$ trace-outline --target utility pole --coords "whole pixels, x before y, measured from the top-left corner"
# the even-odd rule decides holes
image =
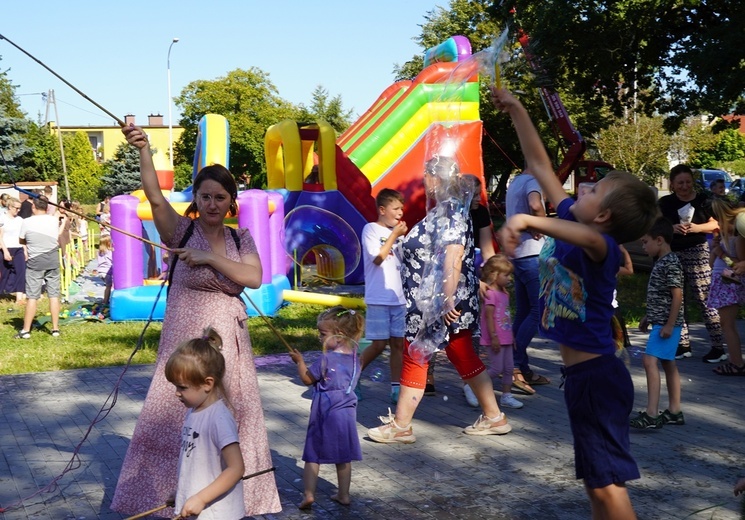
[[[48,122],[49,105],[54,104],[55,119],[60,150],[64,181],[66,198],[68,201],[71,200],[66,166],[66,162],[61,131],[55,95],[53,89],[50,89],[47,98],[46,115],[45,117]]]

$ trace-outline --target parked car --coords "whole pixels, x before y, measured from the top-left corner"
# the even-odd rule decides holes
[[[729,190],[729,194],[739,199],[745,192],[745,180],[741,178],[737,178],[731,183]]]
[[[725,193],[729,193],[733,180],[731,176],[726,171],[717,169],[702,169],[693,171],[698,174],[698,183],[706,190],[710,190],[711,182],[718,179],[723,179],[725,184]]]

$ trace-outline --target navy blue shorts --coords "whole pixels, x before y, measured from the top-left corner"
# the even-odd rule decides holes
[[[629,417],[633,407],[634,391],[631,377],[624,363],[614,355],[606,355],[566,368],[565,396],[574,442],[576,478],[583,479],[589,488],[602,488],[612,484],[619,484],[641,477],[637,465],[630,452]]]

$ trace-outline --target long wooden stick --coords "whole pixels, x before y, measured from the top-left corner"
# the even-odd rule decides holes
[[[139,514],[127,518],[124,520],[135,520],[139,519],[144,518],[152,514],[162,510],[170,506],[168,504],[164,504],[164,505],[157,507]]]
[[[269,327],[271,330],[284,345],[290,353],[294,352],[296,350],[290,346],[281,334],[273,325],[269,319],[265,316],[259,308],[250,297],[248,294],[245,294],[246,297],[251,304],[255,309],[259,315]],[[268,470],[264,470],[264,472],[271,471],[275,468]]]
[[[172,253],[172,250],[162,244],[151,241],[145,238],[126,231],[120,228],[105,223],[104,227],[140,241],[147,244],[164,250]],[[67,213],[71,213],[89,221],[95,221],[95,219],[89,216],[64,207],[47,199],[48,204],[58,208]],[[23,189],[17,186],[14,181],[13,185],[16,190],[23,193],[32,198],[39,198],[39,195]]]
[[[173,507],[175,504],[171,502],[136,515],[127,518],[124,520],[135,520],[140,519],[169,507]],[[259,471],[242,477],[241,480],[245,480],[271,472],[276,470],[275,466],[270,468]],[[181,518],[178,516],[174,518]]]
[[[57,73],[41,61],[0,33],[0,40],[4,40],[6,41],[42,66],[84,98],[115,120],[120,127],[125,127],[126,123],[112,113],[96,102]]]

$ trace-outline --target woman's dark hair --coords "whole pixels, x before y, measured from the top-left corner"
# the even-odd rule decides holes
[[[681,174],[686,173],[694,177],[693,171],[692,171],[691,167],[685,164],[679,164],[670,169],[669,180],[672,183],[676,177]]]
[[[237,186],[234,177],[228,169],[221,165],[217,164],[213,164],[202,168],[195,178],[192,191],[194,198],[190,205],[187,208],[184,215],[193,218],[198,213],[196,201],[199,189],[202,183],[207,180],[211,180],[219,183],[229,194],[231,198],[230,215],[235,216],[237,212],[237,208],[235,202],[237,198]]]

